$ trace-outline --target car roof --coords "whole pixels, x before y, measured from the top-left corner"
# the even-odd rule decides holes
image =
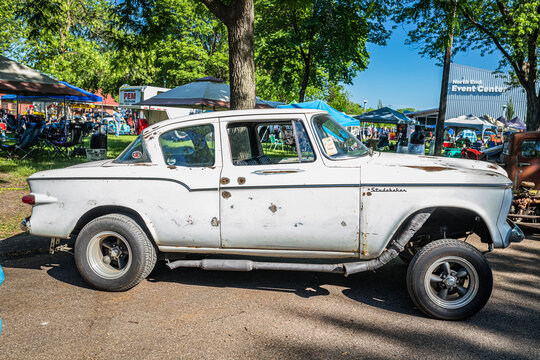
[[[258,115],[288,114],[303,114],[326,113],[326,111],[318,109],[308,109],[286,108],[284,109],[252,109],[242,110],[220,111],[215,111],[178,117],[172,119],[161,121],[148,127],[145,131],[151,131],[173,124],[194,120],[210,118],[219,118],[243,116]]]

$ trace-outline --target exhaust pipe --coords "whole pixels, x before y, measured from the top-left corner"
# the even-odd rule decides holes
[[[314,264],[292,263],[262,262],[257,262],[249,260],[206,259],[202,260],[179,260],[166,263],[167,267],[172,270],[179,267],[196,268],[200,268],[205,270],[224,271],[241,271],[264,270],[304,271],[334,273],[344,273],[343,264]]]
[[[367,261],[348,263],[343,264],[345,276],[365,271],[378,269],[396,257],[397,257],[400,252],[403,251],[405,246],[415,234],[423,225],[428,219],[434,211],[434,207],[429,209],[426,209],[414,215],[407,226],[396,240],[392,241],[385,251],[377,258]]]
[[[362,261],[339,264],[315,264],[293,263],[263,262],[259,262],[247,260],[208,259],[196,260],[179,260],[172,262],[167,261],[166,266],[171,270],[179,267],[190,268],[200,268],[205,270],[224,271],[241,271],[266,270],[302,271],[313,272],[340,273],[346,276],[356,273],[378,269],[392,260],[399,254],[414,235],[423,225],[434,211],[434,207],[430,209],[426,209],[414,215],[407,226],[397,239],[391,242],[387,248],[378,258],[366,261]]]

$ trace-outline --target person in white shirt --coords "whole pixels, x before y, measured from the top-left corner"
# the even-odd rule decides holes
[[[119,110],[118,108],[113,112],[113,116],[115,123],[115,136],[118,138],[121,125],[121,122],[123,118],[122,114],[117,110]]]

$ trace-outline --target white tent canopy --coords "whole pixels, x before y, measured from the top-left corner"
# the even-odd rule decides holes
[[[447,127],[454,128],[458,131],[462,129],[472,129],[477,130],[482,132],[482,138],[486,130],[491,129],[498,133],[497,126],[493,124],[488,121],[481,119],[473,115],[463,115],[458,117],[446,120],[444,125],[446,129]]]

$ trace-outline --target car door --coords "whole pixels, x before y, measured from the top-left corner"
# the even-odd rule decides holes
[[[517,151],[517,171],[516,178],[517,176],[516,186],[520,185],[522,181],[534,182],[536,186],[535,189],[540,189],[540,138],[532,136],[522,139],[520,144],[518,144]]]
[[[149,169],[154,175],[167,180],[156,184],[156,188],[146,190],[151,198],[152,208],[147,208],[159,239],[159,243],[161,250],[178,251],[179,247],[220,248],[219,213],[219,201],[218,186],[221,169],[221,155],[218,119],[207,119],[196,122],[192,122],[162,129],[153,144],[158,148],[154,149],[157,158],[152,161],[162,163],[157,169]]]
[[[324,251],[353,253],[358,251],[359,211],[359,168],[329,168],[321,161],[304,114],[280,114],[269,116],[247,116],[221,119],[221,132],[223,147],[223,168],[220,183],[221,205],[221,247],[232,248],[303,251]]]

